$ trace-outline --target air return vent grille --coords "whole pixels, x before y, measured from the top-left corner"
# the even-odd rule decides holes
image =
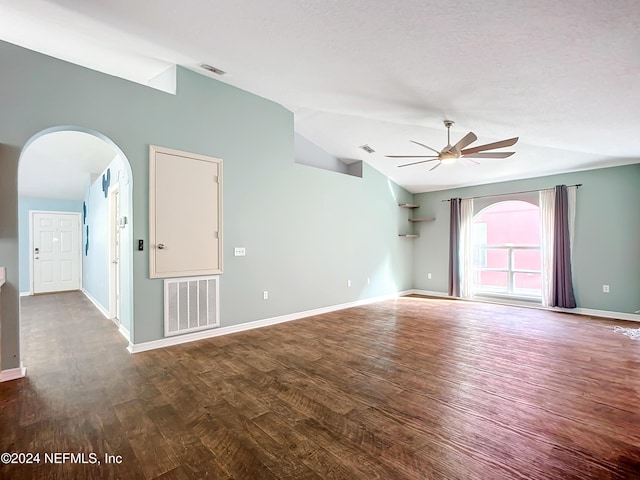
[[[219,276],[207,276],[205,277],[195,277],[164,280],[164,318],[165,336],[169,336],[213,328],[219,326]]]

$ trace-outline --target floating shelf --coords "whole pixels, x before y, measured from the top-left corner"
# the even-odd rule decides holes
[[[409,215],[408,221],[412,224],[416,222],[421,222],[434,221],[435,218],[428,217],[413,217],[413,213]],[[419,205],[410,203],[402,203],[398,205],[399,207],[413,210],[419,208]],[[408,238],[419,238],[420,235],[415,233],[408,233],[406,234],[399,234],[399,237]],[[414,229],[412,226],[412,230]]]

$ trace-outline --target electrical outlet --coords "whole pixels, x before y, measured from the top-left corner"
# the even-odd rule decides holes
[[[370,279],[371,278],[367,277],[367,284],[370,284]]]
[[[263,298],[264,300],[268,300],[269,296],[269,292],[268,291],[264,291],[263,294]]]
[[[347,282],[347,286],[350,287],[351,287],[351,280],[348,280]]]
[[[602,286],[602,289],[603,293],[609,293],[610,291],[610,286],[605,284],[605,285]]]
[[[428,273],[427,276],[428,279],[432,279],[432,274],[430,273]]]
[[[246,255],[246,251],[245,247],[235,247],[234,250],[234,256],[244,256]]]

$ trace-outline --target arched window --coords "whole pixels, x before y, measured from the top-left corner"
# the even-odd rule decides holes
[[[474,217],[473,241],[474,247],[474,268],[473,289],[476,294],[488,294],[537,299],[541,298],[542,279],[541,272],[539,207],[524,201],[501,201],[484,209]]]

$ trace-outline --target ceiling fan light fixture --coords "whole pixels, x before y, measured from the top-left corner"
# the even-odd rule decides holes
[[[425,144],[412,140],[411,142],[434,152],[437,155],[386,155],[390,158],[420,158],[427,159],[398,166],[403,167],[437,161],[437,165],[429,170],[430,172],[442,164],[450,165],[455,163],[460,159],[464,159],[474,164],[480,164],[472,158],[490,158],[499,159],[508,158],[516,152],[491,152],[490,150],[512,146],[520,139],[517,137],[474,147],[466,148],[478,139],[474,132],[470,132],[453,145],[451,145],[450,136],[450,128],[455,124],[450,120],[444,120],[444,124],[447,129],[447,144],[443,149],[439,151]]]

